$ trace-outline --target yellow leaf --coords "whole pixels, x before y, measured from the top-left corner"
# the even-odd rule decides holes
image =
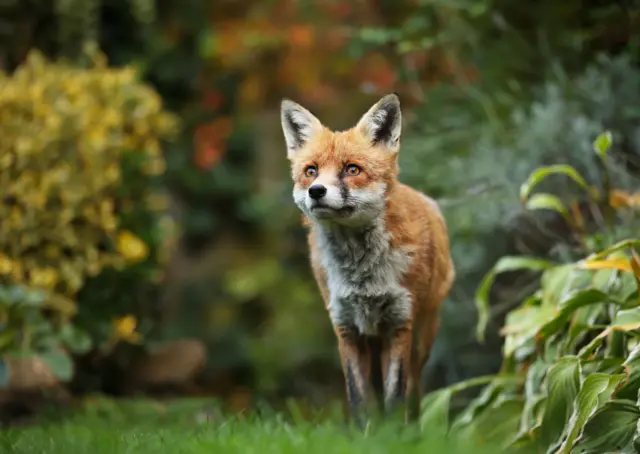
[[[136,317],[132,315],[128,315],[118,319],[114,322],[113,331],[113,336],[116,340],[120,340],[131,343],[140,343],[141,337],[139,333],[135,331],[137,323]]]
[[[9,258],[4,255],[0,254],[0,274],[7,274],[11,273],[12,269],[12,262]]]
[[[34,286],[48,289],[52,289],[57,283],[59,278],[58,274],[54,269],[50,267],[40,269],[36,268],[29,270],[31,284],[32,283]]]
[[[148,254],[148,248],[146,244],[132,233],[128,231],[122,231],[118,237],[117,242],[117,250],[128,262],[138,262],[144,260]]]
[[[77,309],[76,304],[73,300],[63,295],[59,294],[54,294],[48,296],[44,303],[45,307],[56,311],[67,318],[72,317],[77,313]]]
[[[22,282],[24,275],[24,268],[20,262],[15,261],[12,263],[11,272],[11,279],[16,282]]]
[[[622,271],[633,272],[631,264],[628,259],[622,258],[617,259],[613,259],[597,260],[590,261],[588,260],[578,264],[577,267],[581,269],[598,270],[609,269],[616,269]]]
[[[144,165],[142,169],[145,174],[150,175],[159,175],[163,174],[166,170],[166,162],[162,159],[155,159],[147,161]]]

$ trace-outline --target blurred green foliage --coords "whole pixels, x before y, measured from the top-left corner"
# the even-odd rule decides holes
[[[426,373],[429,389],[494,371],[500,367],[502,340],[497,332],[506,315],[538,282],[527,274],[497,279],[490,293],[486,344],[479,344],[473,335],[477,315],[473,304],[476,287],[493,263],[504,254],[569,259],[581,253],[562,215],[551,210],[526,211],[516,189],[535,167],[556,163],[572,163],[593,185],[603,189],[606,178],[590,144],[606,128],[614,135],[609,178],[620,192],[634,187],[638,162],[638,34],[633,32],[633,12],[621,4],[593,0],[507,2],[503,0],[419,1],[290,1],[239,2],[99,0],[67,2],[14,2],[6,7],[11,39],[0,40],[0,60],[12,70],[33,46],[53,57],[66,57],[83,66],[80,42],[97,42],[114,66],[132,64],[183,123],[179,139],[163,149],[168,169],[161,183],[170,190],[172,210],[183,231],[179,249],[169,265],[165,290],[141,278],[152,273],[141,263],[124,274],[113,269],[87,281],[77,298],[90,312],[76,316],[93,332],[104,336],[105,325],[94,323],[108,306],[121,315],[130,310],[143,318],[141,329],[155,339],[191,336],[205,340],[211,358],[203,381],[218,393],[232,393],[236,387],[250,387],[255,393],[316,396],[321,403],[330,389],[341,394],[343,386],[332,333],[307,263],[306,242],[290,192],[290,184],[277,115],[278,100],[284,95],[295,99],[340,127],[348,126],[377,95],[390,91],[401,93],[405,121],[400,179],[438,198],[446,215],[458,277],[444,309],[443,325]],[[554,193],[572,214],[577,207],[592,231],[606,231],[585,196],[564,179],[546,179],[545,191]],[[123,214],[122,221],[149,245],[157,244],[154,217]],[[131,177],[132,194],[153,183]],[[628,230],[634,227],[634,215],[617,213]],[[155,308],[157,317],[143,317]],[[137,304],[153,300],[157,305]]]

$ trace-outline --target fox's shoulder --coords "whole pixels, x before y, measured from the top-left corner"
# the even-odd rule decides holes
[[[402,183],[397,183],[395,189],[389,197],[394,209],[408,213],[418,214],[422,213],[426,215],[438,217],[443,217],[441,209],[436,200],[424,193],[412,187]]]
[[[433,198],[416,189],[399,182],[389,198],[385,222],[387,228],[396,244],[411,244],[416,242],[425,241],[425,237],[439,237],[446,234],[445,220],[439,205]]]

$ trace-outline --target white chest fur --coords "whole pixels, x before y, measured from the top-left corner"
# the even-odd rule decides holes
[[[378,335],[381,330],[398,328],[408,320],[411,310],[411,298],[408,290],[400,285],[412,259],[404,250],[390,248],[390,236],[381,222],[360,231],[344,227],[316,227],[316,233],[323,266],[326,270],[330,297],[329,311],[333,324],[356,330],[363,335]]]

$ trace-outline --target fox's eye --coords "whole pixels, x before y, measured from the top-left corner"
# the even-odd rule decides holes
[[[310,178],[316,176],[317,172],[317,168],[314,166],[313,165],[306,167],[306,169],[304,171],[305,176]]]
[[[346,174],[350,176],[354,176],[359,175],[361,171],[360,167],[354,164],[349,164],[345,169]]]

